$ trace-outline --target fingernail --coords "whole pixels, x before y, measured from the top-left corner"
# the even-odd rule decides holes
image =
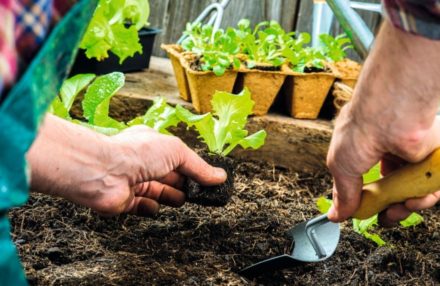
[[[216,177],[221,178],[223,178],[225,181],[227,178],[227,174],[225,170],[221,168],[217,168],[216,166],[215,170],[215,173],[214,173]]]
[[[331,220],[335,219],[336,217],[336,212],[334,208],[334,206],[331,206],[327,214],[328,218]]]

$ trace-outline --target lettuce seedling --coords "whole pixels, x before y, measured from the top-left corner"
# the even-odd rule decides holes
[[[346,56],[346,50],[354,48],[350,40],[344,33],[335,37],[327,34],[320,34],[319,37],[320,45],[320,49],[321,53],[325,56],[328,61],[339,61],[343,60]]]
[[[64,81],[60,90],[60,93],[57,97],[56,96],[48,111],[64,119],[71,120],[71,117],[69,113],[74,101],[78,94],[82,91],[96,78],[96,74],[79,74]]]
[[[192,52],[199,56],[200,60],[200,68],[204,71],[213,71],[218,77],[224,74],[226,70],[232,67],[237,68],[240,66],[239,60],[234,57],[239,51],[239,41],[234,29],[228,28],[225,32],[222,28],[214,32],[213,26],[209,24],[193,23],[195,24],[188,23],[184,33],[182,33],[188,37],[181,43],[184,50]]]
[[[128,123],[129,126],[138,125],[146,125],[152,128],[161,133],[171,135],[167,128],[177,125],[181,120],[177,117],[175,108],[167,104],[166,99],[162,97],[158,97],[154,99],[153,104],[147,111],[144,115],[137,117],[129,122]]]
[[[247,63],[248,68],[252,68],[259,63],[268,64],[277,67],[284,63],[284,59],[280,45],[285,43],[286,38],[291,38],[276,21],[264,22],[258,24],[254,29],[253,33],[250,32],[249,24],[247,20],[242,20],[239,24],[239,34],[241,37],[241,46],[242,52],[248,55],[249,59]]]
[[[244,148],[251,148],[255,149],[259,148],[264,144],[266,136],[266,132],[262,130],[248,136],[248,132],[245,128],[249,115],[251,115],[254,104],[251,98],[251,95],[248,89],[244,89],[241,93],[236,95],[231,93],[216,91],[211,102],[213,111],[214,112],[201,115],[197,115],[192,113],[181,106],[176,106],[176,113],[178,117],[190,127],[195,127],[199,134],[199,136],[208,147],[210,152],[221,156],[227,156],[233,149],[239,145]]]
[[[125,83],[125,77],[123,73],[117,72],[112,73],[97,77],[87,89],[82,102],[83,112],[84,117],[87,119],[89,124],[95,126],[109,128],[118,131],[125,129],[127,127],[125,124],[114,119],[109,116],[109,107],[111,99],[115,94]]]
[[[108,57],[109,50],[119,58],[121,64],[127,57],[131,57],[137,52],[142,54],[142,48],[139,42],[138,31],[148,24],[148,20],[150,9],[148,0],[100,0],[83,38],[80,44],[80,48],[86,50],[86,56],[89,58],[95,58],[98,60],[102,60]]]

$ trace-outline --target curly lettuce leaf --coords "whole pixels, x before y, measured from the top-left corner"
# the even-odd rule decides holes
[[[110,118],[108,114],[111,97],[125,84],[125,77],[123,73],[118,72],[114,72],[96,78],[94,82],[89,86],[85,94],[82,104],[84,116],[90,124],[103,127],[115,128],[121,130],[127,127],[122,123]]]
[[[49,110],[53,114],[65,119],[71,119],[69,112],[76,97],[83,89],[85,89],[96,76],[93,74],[79,74],[64,81],[62,86],[60,90],[60,94],[54,100]]]
[[[420,215],[416,213],[411,213],[411,215],[409,216],[404,220],[400,222],[400,225],[403,227],[407,228],[412,226],[416,226],[423,222],[424,220],[424,218]]]
[[[247,137],[248,132],[245,128],[249,115],[251,114],[254,103],[251,98],[251,94],[247,88],[237,95],[229,93],[216,91],[211,102],[213,111],[203,115],[196,115],[180,106],[176,106],[176,113],[178,117],[190,127],[194,126],[199,133],[201,139],[207,144],[209,151],[226,157],[235,147],[239,145],[244,148],[250,148],[257,149],[263,145],[266,137],[266,132],[262,130]]]
[[[127,57],[131,57],[137,52],[142,53],[142,49],[139,40],[138,32],[142,27],[146,26],[150,11],[148,0],[100,0],[98,6],[83,38],[80,44],[80,48],[86,50],[86,56],[89,58],[95,58],[98,60],[102,60],[108,57],[108,52],[110,51],[119,57],[121,64]]]
[[[129,122],[128,123],[129,126],[138,125],[146,125],[152,128],[161,133],[166,134],[170,134],[167,128],[177,125],[180,121],[176,114],[176,109],[167,104],[166,99],[162,97],[159,97],[154,100],[153,104],[144,115],[137,117]]]

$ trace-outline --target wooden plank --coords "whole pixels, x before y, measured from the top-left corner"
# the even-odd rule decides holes
[[[247,127],[252,133],[264,128],[268,134],[265,146],[258,150],[238,150],[233,152],[232,156],[260,161],[267,161],[279,166],[298,171],[305,171],[310,172],[321,171],[325,169],[325,159],[332,132],[332,122],[322,120],[298,120],[282,114],[270,114],[262,117],[252,117]],[[178,97],[178,92],[170,63],[167,59],[152,57],[150,69],[142,72],[126,74],[126,84],[112,100],[111,105],[110,115],[118,119],[127,121],[144,113],[151,104],[152,100],[157,96],[164,96],[171,105],[180,104],[191,109],[191,104],[183,101]],[[198,146],[195,132],[188,132],[183,125],[172,131],[178,136],[182,138],[189,146]]]

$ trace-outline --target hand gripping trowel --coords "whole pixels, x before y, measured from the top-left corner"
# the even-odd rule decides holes
[[[366,219],[382,211],[392,204],[402,202],[410,198],[416,198],[425,196],[436,191],[440,190],[440,149],[437,149],[423,161],[415,164],[410,164],[373,183],[364,185],[360,207],[352,217],[362,219]],[[261,274],[294,266],[306,262],[317,262],[325,260],[333,255],[339,242],[340,233],[339,224],[331,222],[327,219],[327,215],[322,215],[307,221],[299,224],[288,231],[288,235],[293,239],[293,249],[291,254],[285,254],[267,259],[252,265],[240,271],[239,274],[248,277],[254,277]]]

